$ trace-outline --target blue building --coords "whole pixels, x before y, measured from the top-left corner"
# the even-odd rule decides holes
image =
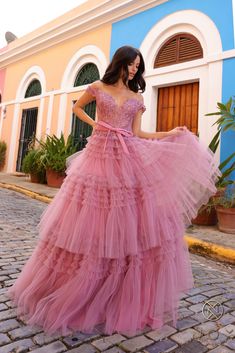
[[[235,0],[164,0],[162,1],[141,1],[146,4],[146,9],[133,15],[124,18],[112,24],[111,48],[110,57],[118,47],[127,44],[140,48],[145,60],[146,66],[145,76],[147,87],[144,97],[147,108],[146,119],[143,119],[143,126],[146,130],[167,129],[177,125],[185,124],[194,132],[199,134],[200,139],[208,145],[214,135],[217,127],[211,125],[216,121],[216,117],[205,117],[206,113],[216,111],[217,102],[226,102],[235,92]],[[235,150],[235,131],[222,132],[220,148],[216,157],[222,161]]]

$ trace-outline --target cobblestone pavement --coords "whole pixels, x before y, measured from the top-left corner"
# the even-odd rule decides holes
[[[96,352],[111,353],[136,352],[141,353],[158,353],[162,352],[183,353],[225,353],[234,352],[235,348],[235,272],[233,267],[201,257],[197,255],[190,254],[195,282],[195,287],[182,295],[179,311],[180,316],[176,327],[169,324],[164,325],[161,329],[155,330],[148,328],[135,336],[129,336],[118,334],[114,334],[110,336],[102,336],[98,330],[93,334],[83,334],[79,332],[71,334],[66,337],[58,335],[49,336],[44,334],[40,328],[31,328],[27,326],[16,316],[16,312],[9,299],[5,294],[8,287],[12,285],[19,274],[22,267],[30,255],[36,243],[37,236],[35,227],[46,204],[6,189],[0,189],[0,353],[22,353],[26,352],[43,353],[57,353],[61,352],[80,353],[92,353]],[[212,300],[222,305],[223,313],[221,317],[215,321],[207,316],[209,311],[202,312],[203,306],[209,308],[208,300]],[[219,315],[221,307],[210,302],[211,315]]]

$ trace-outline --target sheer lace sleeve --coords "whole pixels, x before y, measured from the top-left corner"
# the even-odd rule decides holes
[[[146,110],[146,108],[144,104],[140,101],[138,101],[138,111],[141,110],[143,114]]]

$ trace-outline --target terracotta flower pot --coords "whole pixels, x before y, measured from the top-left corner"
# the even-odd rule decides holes
[[[210,197],[209,202],[209,204],[202,212],[200,208],[198,211],[197,217],[192,220],[192,224],[199,225],[211,226],[217,224],[217,216],[215,208],[211,203],[215,197],[219,197],[220,190],[217,190],[216,194]]]
[[[64,174],[66,173],[60,173],[50,169],[47,169],[46,171],[47,185],[51,187],[60,188],[66,175]]]
[[[224,208],[220,206],[216,206],[216,210],[218,219],[218,227],[220,231],[227,233],[235,234],[235,208]]]
[[[30,173],[30,181],[33,183],[40,183],[40,179],[38,174]]]
[[[199,213],[198,214],[196,218],[192,220],[192,224],[199,225],[203,225],[207,226],[216,225],[217,223],[217,216],[216,211],[214,207],[210,207],[210,212],[206,209]]]

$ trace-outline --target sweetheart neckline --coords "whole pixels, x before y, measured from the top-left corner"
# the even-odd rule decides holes
[[[129,98],[124,101],[123,102],[121,105],[117,104],[117,102],[115,98],[109,93],[105,91],[98,87],[96,87],[96,89],[103,93],[112,98],[113,101],[117,107],[119,109],[125,105],[128,101],[133,100],[134,100],[140,103],[140,104],[144,104],[141,101],[136,98],[132,97],[134,98]]]

